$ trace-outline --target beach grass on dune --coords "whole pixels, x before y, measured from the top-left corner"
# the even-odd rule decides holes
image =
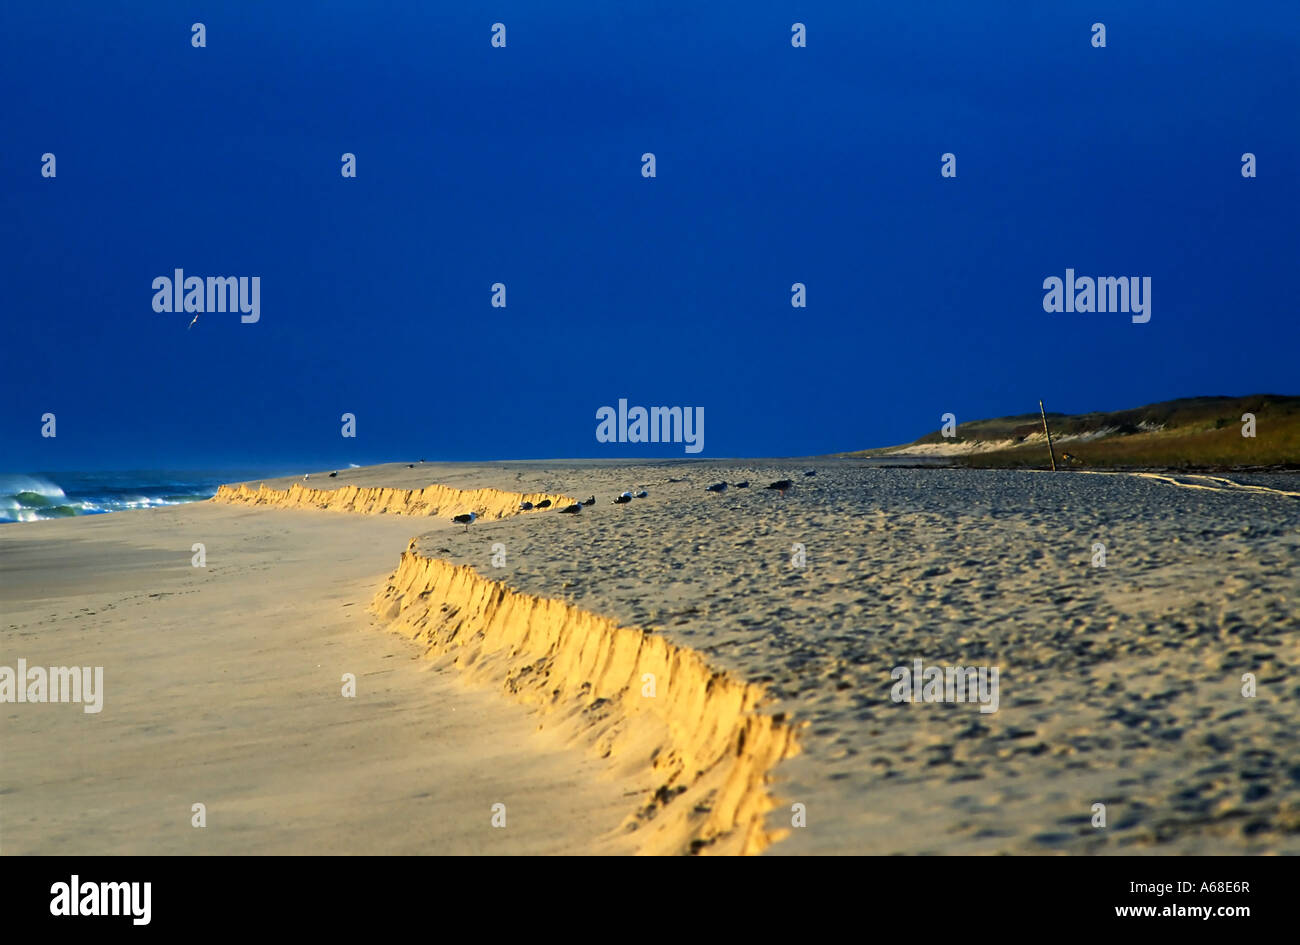
[[[1127,410],[1070,415],[1047,413],[1058,468],[1158,468],[1169,469],[1300,468],[1300,397],[1262,394],[1242,397],[1206,397],[1181,399]],[[922,437],[909,446],[918,447],[952,444],[952,463],[971,468],[1049,468],[1051,460],[1043,434],[1042,417],[1035,413],[958,424],[955,437],[945,438],[939,430]],[[1246,414],[1254,416],[1254,436],[1243,436]],[[872,450],[853,455],[876,455],[886,452],[907,454],[907,446],[890,450]]]

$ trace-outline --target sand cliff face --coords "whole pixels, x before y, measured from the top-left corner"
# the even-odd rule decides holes
[[[638,849],[644,853],[757,853],[786,833],[766,830],[764,816],[777,804],[767,791],[768,773],[780,761],[797,753],[795,728],[781,717],[758,712],[764,690],[715,671],[695,652],[560,601],[518,592],[479,575],[474,569],[419,555],[414,541],[372,606],[394,628],[427,645],[430,658],[442,658],[479,680],[502,684],[510,696],[539,710],[547,723],[573,724],[581,737],[617,766],[652,771],[654,784],[642,808],[623,825],[638,832]]]
[[[797,752],[796,728],[781,716],[761,713],[765,691],[713,669],[694,651],[559,600],[522,593],[479,575],[474,569],[418,554],[413,540],[372,607],[398,631],[427,646],[427,657],[450,663],[476,681],[499,686],[514,699],[539,710],[545,727],[554,725],[591,747],[621,772],[649,778],[650,787],[640,808],[628,817],[623,827],[636,831],[637,849],[643,853],[758,853],[788,831],[768,831],[764,818],[776,805],[767,788],[771,768]],[[221,486],[213,501],[245,505],[332,510],[357,514],[448,516],[473,511],[488,521],[521,514],[520,503],[545,501],[561,507],[576,501],[565,495],[481,489],[463,490],[437,484],[418,489],[347,486],[322,490],[294,484],[284,490]]]
[[[221,485],[212,501],[291,508],[312,508],[363,514],[385,514],[418,516],[455,515],[473,511],[481,518],[492,520],[520,514],[520,503],[526,501],[535,504],[549,499],[553,506],[563,507],[577,501],[564,495],[541,493],[524,494],[493,489],[463,490],[436,484],[419,489],[346,486],[333,489],[314,489],[295,484],[284,490],[260,488],[254,491],[246,486]]]

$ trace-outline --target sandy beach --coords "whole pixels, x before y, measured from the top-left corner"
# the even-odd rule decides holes
[[[640,787],[607,774],[598,760],[556,744],[514,706],[418,659],[420,652],[394,634],[378,631],[366,606],[410,536],[410,520],[195,504],[173,508],[26,524],[0,532],[0,598],[5,644],[1,664],[104,666],[103,710],[89,715],[76,705],[0,705],[0,854],[579,853],[625,849],[615,829],[626,812],[625,792]],[[506,829],[491,828],[492,804],[506,803]],[[193,542],[206,545],[207,568],[191,566]],[[206,804],[207,827],[192,828],[193,804]],[[357,677],[356,698],[342,697],[344,672]]]
[[[248,484],[205,503],[0,528],[4,663],[104,666],[104,711],[92,716],[71,705],[1,705],[0,852],[7,853],[1017,853],[1300,853],[1297,695],[1300,504],[1295,476],[1187,477],[889,468],[844,459],[731,462],[396,464]],[[893,670],[922,664],[998,669],[998,704],[895,702]],[[517,514],[519,497],[555,497],[550,509]],[[193,803],[207,804],[208,827],[191,827]],[[191,567],[192,543],[206,544],[207,568]],[[591,495],[597,502],[569,515],[556,508]],[[359,680],[355,699],[339,693],[345,672]],[[449,518],[473,508],[480,517],[466,529]],[[507,827],[492,827],[494,803],[506,804]],[[621,491],[645,489],[649,496],[614,505]],[[761,487],[790,478],[786,494]]]

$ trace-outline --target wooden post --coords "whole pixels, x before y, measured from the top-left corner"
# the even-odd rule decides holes
[[[1046,418],[1043,402],[1039,399],[1040,411],[1049,449],[1049,455],[1051,459],[1051,468],[1054,473],[1056,470],[1056,465],[1049,427]]]

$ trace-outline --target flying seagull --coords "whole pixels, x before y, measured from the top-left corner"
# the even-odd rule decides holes
[[[455,523],[465,525],[465,530],[467,533],[469,525],[473,523],[477,517],[475,512],[471,511],[471,512],[454,516],[452,520]]]
[[[187,327],[187,331],[191,329],[198,320],[200,314],[196,314],[192,320]]]
[[[764,488],[771,490],[778,490],[783,497],[785,493],[793,485],[792,480],[786,479],[773,482]]]

